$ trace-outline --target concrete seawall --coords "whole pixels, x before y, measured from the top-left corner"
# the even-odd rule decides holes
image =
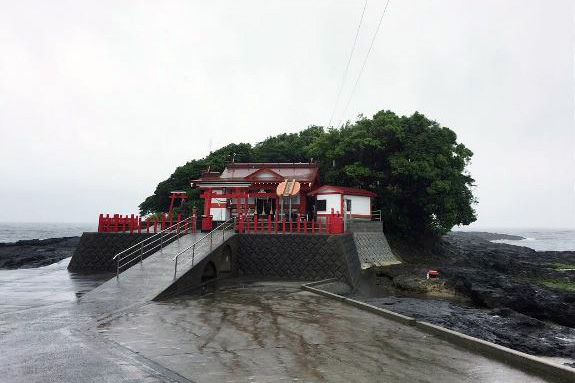
[[[116,262],[112,259],[114,255],[154,234],[144,233],[105,233],[87,232],[82,234],[80,241],[75,251],[67,269],[73,272],[85,273],[116,272]],[[156,251],[152,249],[144,254],[144,258]]]
[[[279,278],[286,280],[315,281],[329,278],[337,278],[356,288],[360,285],[361,267],[352,234],[347,234],[328,236],[256,234],[242,234],[230,242],[231,269],[224,271],[216,261],[218,277],[222,271],[228,274],[268,279]],[[70,271],[86,273],[111,272],[116,271],[116,264],[112,256],[154,234],[103,233],[84,233],[81,238],[68,267]],[[174,292],[191,288],[202,272],[196,270],[165,292],[171,296]],[[157,248],[143,252],[144,259],[153,253]],[[218,259],[214,256],[209,259]]]
[[[337,278],[355,286],[361,272],[358,259],[354,249],[353,237],[349,234],[330,236],[254,234],[244,234],[239,237],[237,264],[238,274],[252,277],[267,278],[278,278],[296,280],[307,280],[311,281],[329,278]]]

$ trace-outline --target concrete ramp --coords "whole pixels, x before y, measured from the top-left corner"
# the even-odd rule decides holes
[[[228,240],[236,234],[229,233],[224,240],[221,236],[214,236],[213,241],[203,241],[196,247],[194,263],[187,263],[180,265],[176,276],[174,272],[174,263],[172,259],[176,254],[190,246],[204,235],[202,232],[195,234],[188,234],[164,247],[162,251],[157,252],[151,255],[142,262],[131,267],[120,274],[119,279],[115,277],[86,294],[80,299],[84,302],[96,302],[106,306],[106,311],[112,313],[116,311],[130,308],[153,300],[175,283],[178,279],[187,274],[192,268],[201,267],[202,261],[223,243]]]
[[[353,235],[357,253],[359,258],[362,269],[367,269],[371,267],[379,267],[402,263],[398,257],[394,255],[383,232],[382,222],[364,221],[353,221],[350,225],[348,229]]]

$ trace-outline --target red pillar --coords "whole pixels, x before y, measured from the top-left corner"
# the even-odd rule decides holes
[[[241,197],[240,190],[239,188],[235,188],[236,204],[237,213],[237,217],[239,217],[241,214]]]
[[[279,233],[278,232],[278,218],[277,209],[276,212],[274,216],[275,224],[275,234]]]
[[[175,195],[174,194],[170,194],[170,202],[169,209],[168,213],[171,215],[175,199]]]
[[[246,191],[245,196],[245,207],[244,211],[247,215],[249,211],[249,193],[250,192]]]
[[[212,197],[212,193],[211,189],[207,189],[204,193],[204,214],[202,218],[202,230],[207,231],[211,231],[212,229],[212,220],[210,214],[211,205]]]

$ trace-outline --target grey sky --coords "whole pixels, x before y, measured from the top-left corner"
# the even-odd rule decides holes
[[[230,142],[256,142],[280,132],[296,132],[311,124],[327,125],[364,1],[8,1],[0,0],[0,221],[37,221],[96,222],[98,213],[135,213],[140,202],[179,165],[205,154]],[[575,227],[574,1],[421,1],[393,0],[347,114],[336,118],[353,119],[359,112],[369,116],[382,108],[409,115],[417,110],[453,129],[475,154],[470,171],[476,179],[479,219],[475,227]],[[342,100],[346,100],[386,1],[371,0],[368,7]]]

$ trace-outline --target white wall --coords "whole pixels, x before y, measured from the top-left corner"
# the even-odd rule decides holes
[[[210,215],[212,215],[214,221],[225,221],[230,218],[230,213],[229,209],[225,208],[210,208]],[[213,205],[214,204],[225,204],[227,200],[226,198],[214,198],[212,197],[211,201]],[[214,189],[212,195],[217,194],[223,194],[223,191],[218,189]]]
[[[351,215],[371,215],[370,203],[371,205],[371,198],[364,196],[352,196],[344,195],[344,199],[348,199],[351,200]],[[345,204],[344,207],[345,210]]]
[[[339,213],[341,209],[341,198],[340,194],[321,194],[316,196],[317,201],[318,200],[325,200],[326,202],[326,210],[324,211],[318,211],[318,213],[331,213],[331,209],[333,208],[335,213]],[[353,206],[353,201],[352,203],[352,208]]]

